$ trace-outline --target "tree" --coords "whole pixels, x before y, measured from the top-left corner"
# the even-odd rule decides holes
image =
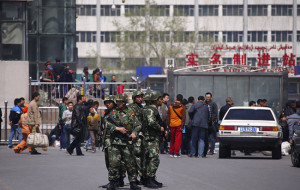
[[[185,25],[186,21],[184,17],[175,17],[171,15],[167,7],[162,5],[158,5],[153,2],[146,1],[146,6],[137,6],[133,9],[129,9],[126,13],[126,22],[116,19],[113,24],[121,34],[116,44],[121,58],[123,69],[133,69],[137,66],[164,66],[164,62],[165,58],[176,58],[183,57],[194,49],[194,32],[185,32]],[[137,63],[132,60],[139,60]],[[151,62],[150,60],[146,58],[151,58]]]

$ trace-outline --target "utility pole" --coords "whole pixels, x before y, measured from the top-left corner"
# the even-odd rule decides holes
[[[295,56],[295,60],[297,60],[297,0],[293,0],[293,32],[292,36],[294,37],[292,37],[293,43],[293,53],[296,57]]]
[[[247,42],[248,32],[248,0],[244,0],[243,5],[243,43],[244,47],[247,45],[248,41]],[[246,54],[247,54],[246,50],[244,49],[243,48],[243,53]],[[247,63],[247,60],[246,61]]]
[[[100,67],[101,65],[101,0],[95,0],[97,1],[96,10],[96,23],[97,21],[96,25],[97,27],[96,36],[96,51],[97,67]]]
[[[150,66],[150,47],[149,49],[150,45],[150,31],[149,27],[150,23],[150,1],[148,0],[145,1],[146,3],[145,19],[146,23],[145,27],[146,29],[146,62],[147,66]]]
[[[195,30],[194,28],[195,32],[195,49],[198,49],[199,37],[199,2],[200,1],[196,0],[194,2],[194,22]]]

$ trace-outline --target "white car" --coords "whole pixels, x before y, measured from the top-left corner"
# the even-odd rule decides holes
[[[279,125],[276,117],[274,113],[271,108],[263,107],[231,107],[226,113],[220,125],[218,135],[218,139],[220,143],[219,152],[219,158],[226,158],[231,156],[231,150],[247,150],[272,151],[272,159],[281,159],[282,155],[281,154],[282,132],[281,126]]]

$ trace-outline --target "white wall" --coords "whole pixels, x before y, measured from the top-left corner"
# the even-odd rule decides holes
[[[15,98],[18,98],[23,97],[26,99],[26,103],[28,102],[29,92],[29,85],[28,87],[29,79],[29,62],[27,61],[1,61],[0,59],[0,82],[1,86],[0,95],[0,106],[4,106],[4,101],[7,100],[8,102],[8,106],[13,106],[13,102]]]

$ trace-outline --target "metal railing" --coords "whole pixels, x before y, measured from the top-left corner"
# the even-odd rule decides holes
[[[46,133],[50,134],[49,133],[55,128],[58,123],[59,115],[59,107],[54,106],[52,107],[39,107],[40,113],[41,113],[42,123],[40,127],[41,132],[45,134]],[[8,107],[6,102],[5,106],[0,106],[4,114],[3,115],[3,121],[5,121],[1,123],[0,130],[0,142],[3,143],[7,144],[9,137],[11,129],[11,127],[9,124],[9,117],[10,109],[13,107]],[[106,108],[102,106],[98,108],[99,113],[101,113]],[[17,134],[16,134],[13,141],[15,142],[19,141],[17,139]]]
[[[40,105],[47,107],[58,106],[62,98],[66,97],[71,100],[76,100],[76,96],[79,94],[87,96],[87,98],[97,98],[104,99],[105,95],[110,95],[110,89],[112,89],[112,94],[116,95],[117,91],[118,85],[124,85],[124,92],[129,93],[139,88],[137,82],[106,82],[102,83],[98,82],[35,82],[30,79],[29,82],[29,97],[31,98],[32,93],[38,91],[40,94]]]

